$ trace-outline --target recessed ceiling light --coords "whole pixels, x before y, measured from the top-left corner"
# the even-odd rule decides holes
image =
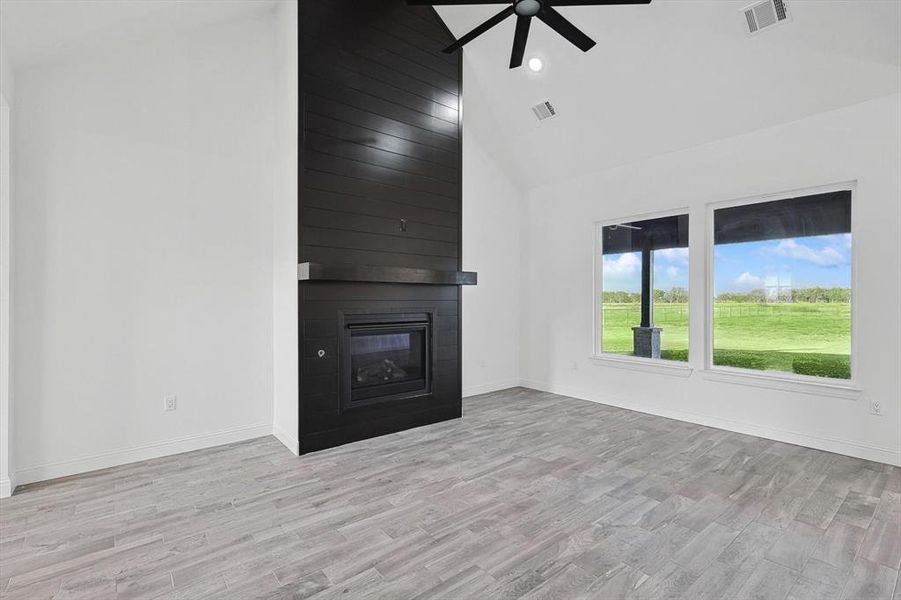
[[[533,57],[528,60],[528,66],[530,70],[534,72],[540,72],[543,68],[543,62],[539,57]]]

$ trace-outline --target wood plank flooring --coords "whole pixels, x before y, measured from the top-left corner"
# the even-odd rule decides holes
[[[899,598],[898,572],[901,561],[901,469],[833,454],[529,390],[515,389],[466,399],[463,418],[296,458],[271,437],[119,467],[26,487],[0,505],[0,596],[7,599],[212,598],[494,599],[645,598],[805,600]]]

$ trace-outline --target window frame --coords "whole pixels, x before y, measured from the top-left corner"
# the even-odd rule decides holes
[[[858,333],[857,297],[858,283],[856,210],[857,192],[857,180],[824,185],[708,203],[705,212],[705,270],[704,373],[706,378],[718,381],[741,383],[754,386],[837,396],[855,396],[860,390],[857,371]],[[819,194],[837,191],[851,191],[851,308],[850,380],[777,371],[767,371],[713,364],[714,334],[714,300],[715,260],[714,227],[715,211],[720,209]]]
[[[690,254],[692,239],[689,233],[689,334],[688,361],[680,361],[632,356],[603,352],[603,227],[636,221],[684,215],[689,217],[689,232],[691,231],[692,211],[687,207],[634,214],[619,218],[598,220],[594,221],[593,296],[593,319],[592,342],[590,359],[604,363],[609,366],[661,372],[688,377],[692,371],[691,319],[690,308],[693,301],[691,289],[691,278],[692,268]]]

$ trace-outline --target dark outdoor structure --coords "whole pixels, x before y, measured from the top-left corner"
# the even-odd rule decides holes
[[[714,212],[714,244],[722,244],[847,233],[851,233],[851,190],[839,191],[719,209]]]

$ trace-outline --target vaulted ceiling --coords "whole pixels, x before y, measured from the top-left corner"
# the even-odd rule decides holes
[[[532,26],[525,57],[541,56],[546,66],[539,74],[525,68],[508,69],[515,20],[509,19],[466,46],[464,54],[468,74],[481,89],[480,102],[488,101],[500,141],[494,144],[512,177],[525,189],[771,126],[901,91],[901,2],[890,0],[787,0],[792,20],[753,36],[748,35],[742,10],[748,0],[655,0],[648,6],[564,7],[557,9],[598,42],[585,55],[538,21]],[[457,37],[500,10],[497,5],[439,7],[437,11]],[[539,124],[529,108],[542,100],[550,100],[559,111],[559,117]]]
[[[894,0],[787,0],[792,20],[749,37],[741,10],[750,0],[654,0],[648,6],[564,7],[557,9],[599,43],[585,55],[538,21],[531,28],[525,57],[540,56],[546,65],[541,73],[507,69],[515,19],[509,19],[469,44],[464,51],[469,90],[479,89],[477,108],[470,105],[463,115],[482,112],[478,122],[490,124],[491,149],[520,188],[529,188],[740,134],[901,91],[901,2]],[[238,13],[271,7],[276,0],[161,2],[153,0],[1,0],[0,35],[14,65],[20,67],[124,39],[226,19]],[[438,7],[439,14],[458,37],[499,10],[499,5]],[[549,99],[559,111],[558,118],[538,124],[529,107]]]

